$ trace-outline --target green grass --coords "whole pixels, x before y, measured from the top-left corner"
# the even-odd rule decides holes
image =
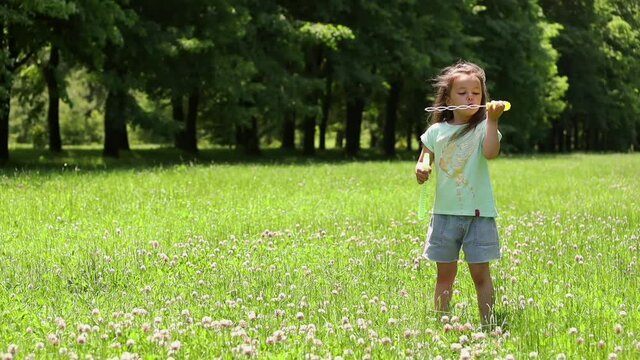
[[[473,286],[467,268],[461,265],[449,320],[452,331],[431,308],[436,266],[420,260],[427,224],[416,219],[419,188],[414,181],[412,160],[385,161],[373,155],[354,163],[333,155],[317,161],[289,157],[275,162],[270,155],[247,164],[208,152],[197,159],[180,159],[178,154],[162,150],[127,153],[122,163],[102,160],[99,151],[68,153],[55,157],[23,150],[12,154],[12,161],[0,174],[0,354],[16,346],[18,359],[34,354],[38,358],[66,356],[113,358],[128,353],[147,358],[230,358],[253,354],[261,358],[302,358],[308,355],[361,358],[367,354],[374,358],[460,358],[455,343],[481,358],[528,358],[533,351],[545,360],[563,354],[568,358],[637,358],[640,354],[640,293],[638,259],[640,243],[640,155],[584,155],[502,158],[489,163],[498,205],[503,259],[491,266],[497,292],[497,314],[507,322],[500,332],[461,329],[458,325],[479,323]]]

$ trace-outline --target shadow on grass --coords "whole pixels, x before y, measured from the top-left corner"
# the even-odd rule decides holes
[[[418,151],[398,151],[396,155],[392,157],[385,155],[379,151],[367,149],[361,150],[357,156],[350,156],[345,154],[344,150],[336,149],[318,151],[312,156],[305,156],[299,151],[276,149],[265,149],[258,155],[250,155],[237,150],[229,149],[204,149],[195,154],[191,154],[172,148],[135,148],[130,151],[121,151],[119,158],[102,157],[102,148],[75,148],[69,147],[60,153],[53,153],[44,149],[34,149],[20,148],[11,150],[9,161],[0,164],[0,174],[18,171],[54,171],[67,170],[98,171],[143,169],[184,165],[240,164],[288,165],[329,164],[369,161],[404,161],[417,159]]]

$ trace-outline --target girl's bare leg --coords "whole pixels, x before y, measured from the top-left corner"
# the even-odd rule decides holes
[[[493,312],[495,299],[494,298],[494,290],[490,272],[489,263],[478,263],[476,264],[469,264],[469,269],[476,289],[478,305],[480,313],[480,317],[483,325],[488,325],[496,321],[493,318]]]
[[[437,265],[437,276],[434,299],[435,310],[445,312],[449,311],[449,305],[452,295],[453,284],[457,273],[457,262],[444,263],[438,262]]]

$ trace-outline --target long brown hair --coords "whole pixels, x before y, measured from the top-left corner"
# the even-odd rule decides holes
[[[434,88],[436,88],[436,97],[432,106],[447,106],[446,102],[450,94],[454,80],[461,74],[465,74],[477,77],[480,81],[482,94],[481,105],[485,105],[488,98],[488,93],[486,89],[486,79],[484,70],[476,64],[462,60],[455,64],[444,68],[438,76],[434,80]],[[473,115],[468,124],[455,134],[450,140],[454,140],[460,138],[475,128],[479,123],[485,119],[486,115],[486,108],[479,108],[477,112]],[[441,112],[435,112],[431,115],[430,124],[434,124],[440,122],[445,122],[453,119],[453,110],[446,110]]]

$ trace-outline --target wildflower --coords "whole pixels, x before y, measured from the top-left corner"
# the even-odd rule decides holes
[[[172,342],[170,346],[171,351],[176,352],[180,350],[181,346],[181,342],[177,340],[173,342]]]
[[[64,319],[59,317],[55,319],[56,324],[58,328],[58,329],[62,330],[66,329],[66,323]]]
[[[87,339],[85,334],[82,334],[78,336],[76,340],[78,344],[83,345],[86,343]]]
[[[414,330],[409,330],[409,329],[404,331],[404,337],[408,339],[414,337],[418,335],[418,332]]]
[[[60,340],[57,335],[53,334],[49,334],[48,336],[48,340],[50,344],[54,346],[58,346],[60,344]]]
[[[486,339],[486,334],[482,332],[477,332],[479,333],[474,333],[471,335],[473,340],[476,341],[480,341]]]
[[[571,327],[573,328],[570,328],[568,332],[570,335],[574,335],[578,333],[578,331],[575,327]]]
[[[623,328],[621,324],[616,324],[614,327],[614,332],[617,334],[621,334],[623,332]]]
[[[538,353],[536,352],[530,352],[529,354],[529,358],[538,358]]]

